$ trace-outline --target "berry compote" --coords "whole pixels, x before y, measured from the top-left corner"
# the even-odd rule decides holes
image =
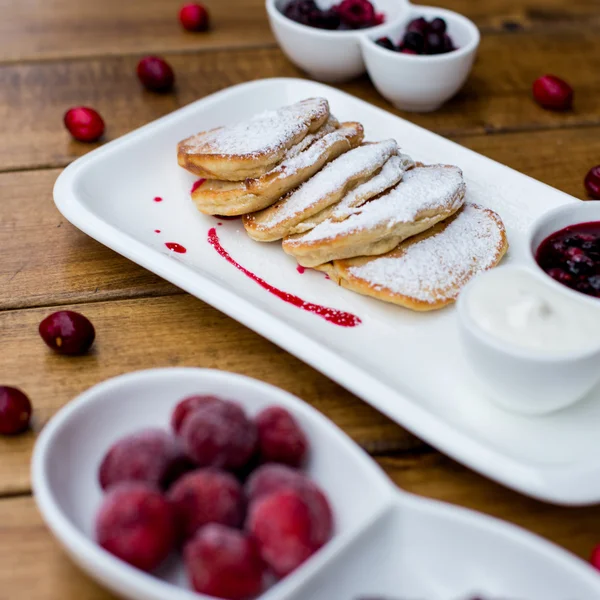
[[[595,297],[600,298],[600,221],[571,225],[552,234],[543,241],[536,252],[536,261],[543,270],[555,280],[579,292]]]

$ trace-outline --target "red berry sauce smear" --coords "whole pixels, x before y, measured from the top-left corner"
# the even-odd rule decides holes
[[[221,256],[245,275],[260,285],[264,289],[284,301],[308,312],[315,314],[336,325],[344,327],[354,327],[361,324],[361,319],[353,314],[327,307],[307,302],[297,296],[278,289],[268,283],[235,261],[227,251],[222,246],[219,239],[216,228],[211,228],[208,233],[208,241],[218,253]]]
[[[600,298],[600,221],[572,225],[553,233],[542,242],[536,253],[536,260],[540,267],[551,277],[557,281],[575,290],[593,297]]]
[[[201,178],[194,182],[194,183],[191,189],[191,193],[192,193],[198,189],[206,180],[205,178]]]
[[[177,243],[173,242],[168,242],[164,244],[168,249],[180,254],[183,254],[187,252],[187,249],[183,246]]]

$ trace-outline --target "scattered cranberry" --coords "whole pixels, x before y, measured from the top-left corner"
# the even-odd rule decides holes
[[[328,501],[325,495],[311,479],[303,473],[283,465],[269,464],[261,467],[255,471],[246,484],[245,488],[247,497],[251,505],[259,499],[284,490],[294,490],[304,499],[308,506],[314,521],[319,526],[315,533],[318,543],[322,545],[329,539],[333,526],[333,515]]]
[[[263,578],[265,567],[254,540],[243,533],[217,524],[212,524],[202,528],[193,540],[188,543],[184,552],[184,558],[188,575],[194,590],[202,594],[232,600],[245,600],[258,595],[262,590]]]
[[[98,542],[104,549],[126,562],[144,571],[152,571],[164,561],[174,546],[174,521],[171,507],[158,491],[142,483],[123,483],[111,490],[106,496],[97,516],[96,525],[96,535]]]
[[[409,32],[416,32],[425,35],[429,29],[429,24],[425,18],[421,17],[411,21],[408,25],[406,31]]]
[[[441,18],[434,18],[429,24],[429,30],[438,34],[442,35],[446,32],[447,26],[445,20]]]
[[[68,355],[78,355],[83,354],[89,350],[93,343],[95,338],[95,331],[91,322],[84,316],[79,313],[72,311],[58,311],[45,318],[39,325],[39,332],[42,338],[50,348],[61,354]]]
[[[387,49],[391,50],[395,50],[395,47],[393,43],[389,37],[383,37],[378,39],[375,43],[380,46]]]
[[[209,14],[206,8],[201,3],[191,3],[182,6],[179,13],[179,19],[184,29],[195,32],[206,31],[209,27]]]
[[[591,555],[590,562],[596,569],[600,570],[600,545],[597,545],[593,550]]]
[[[104,491],[119,483],[135,481],[142,482],[155,487],[165,489],[183,474],[192,468],[191,462],[184,456],[177,443],[167,432],[157,428],[141,431],[121,439],[113,445],[105,456],[99,468],[99,483]]]
[[[188,455],[202,467],[209,466],[231,470],[240,469],[249,461],[255,451],[257,434],[255,426],[246,416],[243,410],[238,404],[228,401],[223,401],[219,403],[209,403],[197,408],[184,420],[181,432],[181,438]]]
[[[171,67],[164,59],[154,56],[148,56],[141,59],[137,66],[137,74],[140,81],[148,90],[156,92],[167,92],[173,87],[174,81],[174,73]]]
[[[323,532],[327,525],[318,521],[304,498],[296,490],[286,489],[260,498],[251,505],[247,525],[248,532],[256,539],[262,558],[278,577],[286,576],[303,563],[325,543]],[[327,540],[331,532],[327,531]]]
[[[596,199],[600,199],[600,164],[590,169],[585,178],[584,182],[586,190],[589,196]]]
[[[240,484],[232,475],[215,469],[200,469],[184,476],[169,490],[168,498],[173,508],[181,537],[185,540],[191,539],[202,526],[211,523],[217,523],[233,527],[239,527],[242,523],[244,515],[244,507],[243,492]]]
[[[570,85],[558,77],[551,75],[544,75],[533,82],[533,95],[536,102],[545,108],[553,110],[567,110],[571,108],[573,103],[573,90]]]
[[[295,467],[301,466],[305,459],[308,449],[308,442],[306,436],[293,416],[284,408],[277,406],[271,406],[260,412],[255,419],[258,435],[258,448],[262,462],[270,462],[283,463]]]
[[[211,395],[195,395],[184,399],[177,404],[172,414],[171,421],[172,428],[175,434],[179,434],[183,425],[184,420],[197,408],[204,405],[212,403],[219,403],[223,401],[219,398]]]
[[[375,9],[369,0],[343,0],[336,9],[340,16],[342,22],[353,29],[358,29],[374,25],[375,20]]]
[[[6,386],[0,386],[0,435],[13,435],[21,433],[28,429],[32,412],[31,404],[27,396],[17,388]]]
[[[99,113],[95,110],[89,107],[80,106],[72,108],[67,111],[64,116],[64,122],[65,126],[73,137],[77,140],[83,142],[95,142],[102,136],[105,130],[105,124]]]

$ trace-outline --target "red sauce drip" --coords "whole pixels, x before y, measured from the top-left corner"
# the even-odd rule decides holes
[[[158,229],[153,230],[158,234],[162,232],[160,231],[162,230]]]
[[[191,189],[191,193],[192,193],[202,185],[206,180],[205,178],[200,178],[194,183]]]
[[[183,246],[177,243],[173,242],[169,242],[165,243],[165,245],[168,249],[174,251],[174,252],[182,254],[187,252],[187,249]]]
[[[295,295],[282,291],[268,283],[235,261],[227,251],[221,246],[216,229],[217,228],[211,228],[208,233],[208,241],[218,253],[236,268],[258,284],[264,289],[284,301],[308,312],[315,314],[336,325],[344,327],[355,327],[361,323],[361,319],[353,314],[327,307],[307,302]]]
[[[222,226],[224,224],[222,222],[218,222],[217,224],[218,226]]]
[[[163,200],[163,198],[161,197],[155,197],[154,200],[154,202],[162,202]]]
[[[304,274],[306,270],[303,266],[299,265],[297,265],[296,269],[298,273],[303,274]]]

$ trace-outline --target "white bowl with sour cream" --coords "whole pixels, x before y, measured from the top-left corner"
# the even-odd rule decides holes
[[[548,278],[525,266],[507,265],[484,273],[473,279],[462,291],[457,304],[460,332],[465,352],[475,374],[480,380],[491,400],[508,410],[524,414],[546,414],[566,407],[580,400],[600,382],[600,308],[578,300],[560,286],[549,285]]]

